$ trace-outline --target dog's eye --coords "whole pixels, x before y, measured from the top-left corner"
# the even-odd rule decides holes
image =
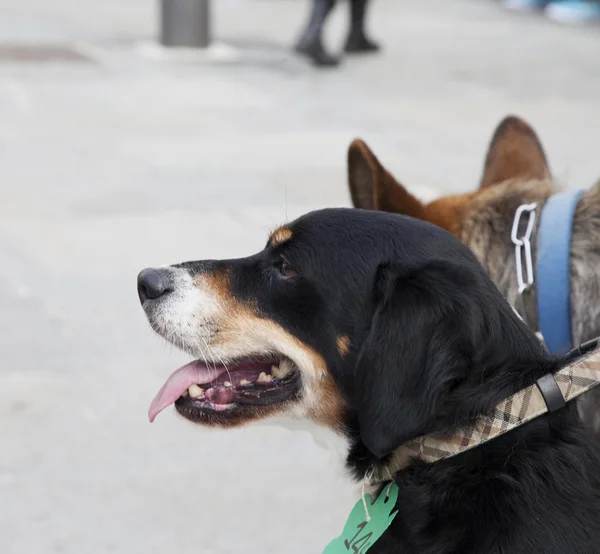
[[[285,278],[290,278],[298,275],[296,271],[291,267],[287,261],[282,259],[279,266],[279,270],[282,276],[287,277]]]

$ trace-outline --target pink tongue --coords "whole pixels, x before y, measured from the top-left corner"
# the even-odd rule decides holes
[[[167,380],[152,401],[148,412],[149,422],[153,422],[157,415],[166,408],[171,405],[193,384],[203,384],[210,383],[227,370],[223,367],[219,368],[209,368],[197,360],[177,369]]]

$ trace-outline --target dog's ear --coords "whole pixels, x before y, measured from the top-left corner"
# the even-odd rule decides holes
[[[381,458],[392,452],[401,444],[430,430],[433,420],[444,412],[444,402],[450,390],[467,376],[473,359],[473,326],[479,325],[469,302],[469,295],[464,293],[466,281],[473,281],[472,286],[476,288],[478,284],[457,264],[437,261],[407,275],[392,266],[380,267],[374,288],[373,313],[369,330],[357,357],[354,394],[362,443],[377,457]]]
[[[515,116],[508,116],[500,122],[495,131],[489,147],[479,188],[482,189],[513,178],[536,179],[545,179],[550,177],[550,172],[545,153],[540,141],[532,127],[523,120]]]
[[[357,208],[377,210],[401,214],[423,219],[424,212],[423,205],[400,184],[394,178],[382,165],[364,141],[356,138],[351,144],[348,151],[348,179],[353,205]]]

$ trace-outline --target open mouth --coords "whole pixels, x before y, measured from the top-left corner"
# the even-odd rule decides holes
[[[290,400],[300,393],[300,376],[295,364],[287,358],[269,358],[237,361],[222,365],[209,365],[199,360],[194,361],[178,369],[169,377],[152,402],[147,415],[152,423],[157,415],[169,406],[174,404],[179,412],[186,417],[196,421],[201,420],[203,414],[214,415],[218,413],[223,416],[234,413],[238,408],[256,406],[270,406]]]

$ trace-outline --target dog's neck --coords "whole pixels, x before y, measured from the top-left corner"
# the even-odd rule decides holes
[[[510,396],[497,405],[491,413],[479,416],[475,421],[450,433],[433,433],[416,438],[402,445],[381,464],[374,464],[367,474],[367,479],[374,484],[386,481],[393,475],[409,466],[415,460],[431,463],[452,457],[480,446],[515,429],[520,426],[551,411],[555,411],[600,384],[600,348],[597,348],[598,340],[594,340],[580,347],[571,354],[572,361],[553,374],[548,374],[531,385]]]
[[[486,190],[474,200],[470,214],[463,222],[459,237],[476,255],[502,294],[517,311],[532,330],[538,331],[537,301],[534,286],[526,290],[523,294],[519,293],[516,273],[515,246],[511,239],[511,229],[517,209],[523,204],[536,203],[540,211],[547,199],[557,191],[552,182],[535,180],[527,182],[516,180],[506,182]],[[533,259],[536,260],[538,216],[531,244]],[[528,218],[522,217],[521,226],[526,227]],[[526,228],[521,228],[519,236],[524,234]]]

